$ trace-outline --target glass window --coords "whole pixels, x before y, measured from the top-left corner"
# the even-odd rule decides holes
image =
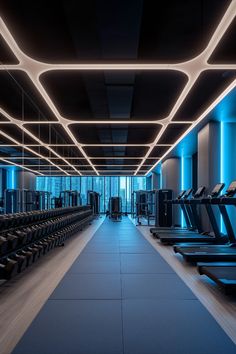
[[[146,177],[132,177],[128,176],[124,177],[96,176],[69,177],[71,176],[61,177],[52,177],[36,177],[36,189],[38,190],[47,191],[51,192],[52,197],[58,197],[61,191],[66,190],[78,190],[81,194],[82,204],[87,204],[87,190],[94,190],[100,194],[100,212],[105,212],[108,208],[108,204],[110,196],[120,196],[122,199],[122,211],[130,213],[131,211],[131,205],[132,195],[133,191],[146,189]]]
[[[81,183],[81,178],[79,177],[71,177],[71,190],[74,190],[81,191],[81,186],[80,181]]]
[[[104,199],[104,177],[93,177],[93,190],[99,193],[100,195],[100,212],[105,212]]]
[[[126,177],[126,209],[127,213],[130,213],[131,211],[131,203],[132,187],[132,177]]]
[[[122,212],[126,212],[127,208],[126,197],[126,177],[120,177],[119,183],[120,181],[119,196],[121,197],[122,201]]]
[[[105,211],[109,209],[109,199],[111,195],[111,177],[104,177],[104,190],[105,188],[104,195],[104,207]]]
[[[81,196],[82,204],[87,204],[87,189],[88,191],[87,184],[87,177],[81,177]]]
[[[111,192],[110,192],[112,197],[115,196],[119,196],[119,177],[110,177],[111,181],[110,184],[111,182]]]

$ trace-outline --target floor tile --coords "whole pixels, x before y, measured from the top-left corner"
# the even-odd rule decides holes
[[[122,341],[121,301],[117,300],[49,300],[39,314],[13,352],[13,354],[123,354]]]
[[[121,280],[119,274],[67,274],[62,280],[49,299],[121,299]]]
[[[121,273],[174,273],[173,269],[162,259],[162,257],[157,254],[123,254],[125,253],[121,254]]]
[[[143,299],[148,298],[171,299],[196,299],[195,295],[191,291],[176,274],[122,274],[121,278],[122,282],[122,299]]]
[[[123,313],[124,350],[125,354],[205,354],[235,354],[236,350],[236,346],[223,331],[217,323],[201,304],[198,300],[179,300],[145,299],[143,300],[124,300],[122,305]]]

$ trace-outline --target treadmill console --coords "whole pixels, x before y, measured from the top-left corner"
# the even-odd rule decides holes
[[[236,191],[236,181],[235,181],[231,182],[231,183],[227,190],[226,189],[225,197],[233,197],[235,195]]]
[[[219,196],[220,193],[223,189],[225,185],[224,183],[218,183],[213,189],[210,194],[210,198],[211,197],[215,198]]]
[[[176,199],[179,199],[177,200],[181,199],[182,199],[182,198],[185,194],[186,191],[184,190],[182,191],[181,191],[179,195],[178,195]]]
[[[184,199],[186,199],[190,196],[192,192],[192,188],[191,188],[187,190],[186,191],[184,195]]]
[[[198,188],[194,195],[194,198],[199,198],[203,196],[205,189],[205,188],[206,187],[202,186]]]

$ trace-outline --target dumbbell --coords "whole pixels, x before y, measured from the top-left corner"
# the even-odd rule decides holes
[[[6,238],[2,236],[0,236],[0,255],[4,255],[7,251],[8,246],[8,242]]]
[[[0,263],[0,278],[3,279],[9,280],[10,279],[18,273],[18,262],[15,260],[8,258],[4,259],[2,259]]]

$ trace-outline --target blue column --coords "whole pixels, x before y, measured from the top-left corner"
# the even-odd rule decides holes
[[[227,188],[232,181],[236,179],[236,165],[234,160],[236,156],[236,123],[231,123],[221,122],[220,126],[221,130],[221,135],[220,133],[221,140],[220,163],[220,171],[221,181],[225,183]],[[234,228],[236,227],[236,212],[235,207],[227,207],[228,213],[229,211],[230,218],[233,224]],[[221,228],[223,232],[224,228],[221,221]]]
[[[6,188],[9,189],[16,189],[17,187],[16,173],[17,171],[16,172],[16,167],[14,166],[11,166],[7,167],[7,184]]]
[[[181,159],[177,157],[173,157],[175,158],[170,158],[166,160],[162,163],[162,188],[165,189],[169,189],[173,190],[173,198],[174,198],[179,194],[181,187]],[[178,225],[182,224],[181,223],[181,214],[180,207],[176,205],[174,206],[173,207],[173,224]]]
[[[213,188],[217,183],[221,182],[220,169],[220,160],[221,140],[220,123],[212,121],[207,124],[199,131],[198,136],[198,186],[206,186],[206,193],[210,193]],[[200,208],[201,212],[201,217],[203,230],[210,231],[212,230],[209,220],[204,208]],[[220,221],[220,215],[216,206],[214,209],[217,220]]]
[[[184,156],[184,154],[181,158],[181,190],[186,190],[190,188],[192,188],[192,156]],[[186,226],[185,223],[182,211],[181,212],[181,225],[182,227]]]
[[[153,172],[152,175],[152,180],[151,189],[159,189],[161,188],[160,179],[160,173]]]

